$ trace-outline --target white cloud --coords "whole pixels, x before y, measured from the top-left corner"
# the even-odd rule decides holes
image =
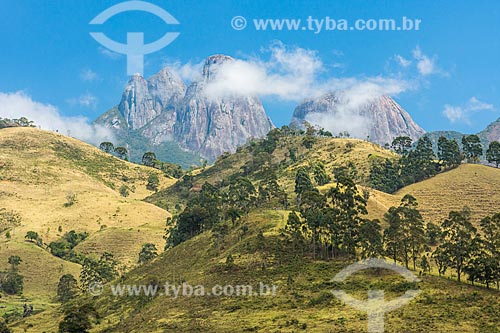
[[[401,66],[406,68],[407,67],[411,65],[412,61],[407,59],[400,55],[395,55],[394,57],[397,63]]]
[[[79,105],[80,107],[84,107],[94,109],[97,107],[98,102],[98,98],[95,96],[87,92],[87,93],[83,94],[77,98],[72,98],[68,100],[68,103],[72,105]]]
[[[447,119],[453,123],[463,119],[464,115],[464,110],[462,107],[454,106],[447,104],[444,107],[443,113]]]
[[[79,104],[82,106],[94,108],[97,106],[98,100],[95,96],[89,93],[88,93],[81,95],[78,100]]]
[[[475,97],[471,97],[467,103],[467,108],[472,111],[492,110],[494,110],[494,109],[493,105],[479,100]]]
[[[98,80],[99,78],[98,74],[90,69],[85,69],[80,72],[80,77],[82,81],[86,82],[90,82]]]
[[[383,95],[395,96],[407,90],[418,87],[418,83],[395,77],[374,76],[370,77],[334,77],[327,74],[326,68],[335,69],[336,66],[325,65],[316,52],[296,47],[287,47],[279,42],[264,51],[268,56],[267,60],[256,58],[251,58],[244,60],[237,59],[219,64],[213,69],[215,73],[206,84],[205,92],[208,98],[216,99],[233,95],[253,95],[261,97],[269,97],[281,100],[301,102],[305,99],[317,97],[333,91],[342,91],[344,102],[334,113],[309,114],[307,120],[335,133],[346,130],[350,132],[353,136],[366,137],[371,126],[371,120],[359,114],[359,107],[364,104]],[[200,76],[202,64],[194,64],[181,65],[177,63],[169,66],[181,76],[192,80]]]
[[[435,62],[436,62],[435,57],[431,58],[424,54],[421,50],[419,46],[415,46],[417,47],[412,51],[413,57],[417,62],[417,68],[420,74],[424,76],[430,75],[439,72]]]
[[[335,90],[349,90],[352,95],[356,95],[352,100],[371,98],[385,94],[397,94],[409,88],[409,84],[403,80],[393,78],[379,77],[355,78],[341,78],[325,77],[325,66],[315,51],[298,48],[288,48],[280,43],[276,43],[269,49],[270,57],[266,62],[260,59],[236,60],[220,64],[214,77],[207,83],[206,92],[208,97],[215,98],[231,95],[257,95],[261,97],[269,96],[291,101],[300,101],[304,99],[322,95]]]
[[[474,112],[489,111],[494,111],[494,105],[481,101],[473,96],[464,104],[460,106],[455,106],[447,104],[444,107],[443,114],[449,121],[453,123],[458,122],[462,122],[470,125],[470,117]]]
[[[103,141],[113,141],[113,134],[109,129],[99,125],[89,124],[88,119],[82,116],[70,117],[63,116],[55,106],[34,101],[31,97],[22,92],[6,93],[0,92],[0,117],[7,118],[19,118],[24,116],[35,122],[35,125],[39,126],[43,129],[57,131],[65,135],[69,132],[71,136],[93,144],[98,144]]]
[[[418,44],[411,52],[411,57],[405,57],[399,54],[394,55],[393,59],[397,64],[403,68],[407,69],[414,68],[418,73],[422,77],[439,74],[444,76],[448,76],[449,74],[438,66],[437,61],[437,56],[435,55],[431,56],[425,55]]]
[[[195,80],[201,79],[201,74],[204,62],[194,63],[189,62],[185,64],[181,64],[178,60],[174,62],[165,62],[162,67],[168,67],[174,72],[182,79],[189,82]]]

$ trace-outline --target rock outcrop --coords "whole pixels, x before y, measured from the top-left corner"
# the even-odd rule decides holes
[[[397,103],[390,97],[386,96],[382,96],[364,101],[355,101],[342,92],[333,92],[314,99],[308,100],[301,104],[295,109],[291,124],[293,126],[300,126],[305,121],[323,128],[335,134],[346,131],[352,136],[364,139],[368,137],[370,141],[383,145],[387,143],[391,143],[394,138],[398,136],[410,136],[414,141],[426,132],[414,122],[409,114]]]
[[[258,96],[228,96],[220,97],[207,95],[206,90],[207,85],[216,77],[218,68],[224,64],[235,59],[224,55],[215,55],[206,59],[202,74],[199,80],[191,82],[187,90],[183,81],[166,68],[148,79],[136,74],[129,80],[118,106],[101,116],[96,122],[100,123],[119,132],[128,132],[133,131],[153,145],[159,145],[167,141],[176,142],[184,150],[196,153],[209,160],[213,160],[224,152],[234,152],[238,146],[244,144],[251,138],[259,138],[265,136],[274,126],[266,114]]]

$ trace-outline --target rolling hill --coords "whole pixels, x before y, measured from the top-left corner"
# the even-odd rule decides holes
[[[210,232],[204,233],[166,252],[151,263],[138,267],[119,280],[120,284],[161,284],[167,282],[176,286],[185,282],[191,285],[203,285],[210,289],[215,285],[250,285],[257,289],[260,282],[278,287],[276,296],[215,296],[195,297],[181,296],[175,299],[165,294],[154,297],[113,296],[108,286],[100,296],[79,298],[78,303],[93,303],[102,317],[92,332],[266,332],[366,332],[366,314],[353,309],[334,298],[330,291],[339,286],[331,282],[332,277],[350,263],[342,260],[319,261],[296,257],[280,236],[285,211],[263,210],[251,213],[225,238],[223,249],[218,249]],[[418,288],[421,294],[407,305],[385,315],[385,332],[456,332],[459,326],[461,332],[495,332],[499,318],[498,292],[455,282],[451,280],[430,275],[421,276],[421,282],[413,286],[388,271],[359,273],[351,278],[345,288],[359,299],[366,298],[366,290],[374,287],[385,290],[386,298],[398,297],[408,288]],[[61,311],[54,309],[26,319],[14,325],[14,332],[25,332],[56,331],[58,322],[63,319]],[[230,254],[235,262],[229,266],[226,259]],[[249,227],[242,237],[241,231],[243,226]]]
[[[160,187],[169,186],[175,180],[165,178],[158,170],[122,161],[78,140],[51,132],[28,128],[9,128],[0,130],[0,207],[5,214],[18,216],[18,223],[4,226],[0,235],[0,270],[8,268],[7,259],[10,255],[19,255],[22,260],[19,272],[26,277],[24,295],[28,297],[42,297],[46,300],[53,298],[60,275],[70,273],[78,277],[80,266],[51,255],[45,246],[71,230],[88,233],[89,237],[77,246],[76,251],[90,255],[99,255],[106,251],[111,252],[118,259],[124,271],[137,263],[137,254],[144,242],[156,243],[159,249],[163,248],[163,231],[168,212],[156,206],[143,202],[143,198],[153,193],[146,189],[146,179],[150,173],[157,173],[161,181]],[[27,231],[36,231],[45,243],[41,247],[25,240]],[[119,188],[127,185],[130,194],[127,198],[120,195]],[[73,196],[77,199],[73,205],[67,206],[67,196]]]

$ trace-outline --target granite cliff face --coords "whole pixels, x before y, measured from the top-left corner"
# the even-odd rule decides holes
[[[165,68],[147,80],[138,74],[134,75],[129,81],[123,93],[118,108],[120,112],[125,119],[128,127],[133,130],[142,128],[143,127],[161,114],[166,112],[175,113],[175,109],[185,93],[186,88],[182,80]]]
[[[396,136],[410,136],[414,141],[426,132],[413,121],[411,117],[402,107],[391,98],[387,96],[383,96],[365,101],[357,102],[352,100],[342,92],[333,92],[314,99],[308,100],[301,104],[295,109],[291,124],[293,126],[300,126],[305,121],[322,127],[330,131],[334,134],[344,131],[348,131],[353,137],[365,138],[369,137],[370,141],[383,145],[391,142]]]
[[[220,66],[227,62],[234,61],[231,57],[220,55],[210,56],[204,63],[202,79],[191,83],[181,104],[177,116],[176,125],[174,129],[174,136],[179,139],[181,146],[189,150],[202,151],[205,156],[211,160],[226,151],[234,151],[236,147],[246,143],[249,138],[259,138],[265,136],[274,126],[266,114],[260,100],[255,96],[231,96],[227,97],[207,96],[205,89],[215,77]]]
[[[500,141],[500,118],[488,125],[484,130],[479,133],[478,134],[483,141],[483,142],[488,144],[491,142],[496,141]]]
[[[216,77],[217,69],[225,63],[235,59],[224,55],[215,55],[206,59],[200,79],[191,83],[187,90],[183,81],[166,68],[148,79],[136,74],[130,79],[123,93],[119,105],[101,116],[96,122],[116,130],[122,134],[133,132],[137,134],[149,144],[156,146],[166,142],[175,142],[183,150],[194,153],[209,160],[213,160],[224,152],[234,152],[238,146],[244,144],[251,138],[259,138],[265,136],[274,126],[266,114],[260,100],[255,96],[242,96],[208,97],[206,93],[206,86]]]

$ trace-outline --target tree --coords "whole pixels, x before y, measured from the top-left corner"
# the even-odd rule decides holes
[[[230,219],[232,223],[233,227],[234,226],[236,221],[241,218],[241,213],[238,209],[233,207],[229,207],[225,212],[226,217]]]
[[[230,183],[227,195],[227,200],[229,204],[241,210],[246,214],[249,212],[250,206],[255,200],[256,190],[252,183],[248,178],[244,177],[239,177],[234,181]]]
[[[483,153],[483,150],[482,145],[480,139],[477,135],[467,135],[462,137],[462,147],[465,157],[469,163],[476,163],[478,162],[480,157]]]
[[[423,219],[417,208],[418,204],[416,199],[412,195],[406,194],[401,201],[401,207],[403,215],[402,224],[404,228],[406,238],[409,242],[409,247],[408,247],[411,259],[413,262],[413,269],[416,270],[416,263],[417,259],[424,250],[426,242]],[[408,269],[408,264],[406,261],[406,265]]]
[[[361,258],[363,259],[377,257],[381,256],[383,253],[383,247],[380,222],[377,220],[373,220],[365,219],[361,224],[359,230],[359,243]]]
[[[440,240],[441,234],[441,228],[437,225],[431,222],[428,222],[426,226],[426,231],[425,229],[426,234],[427,242],[429,245],[433,246],[437,245],[439,238]]]
[[[456,140],[448,140],[446,137],[442,136],[438,138],[438,158],[444,167],[445,168],[453,168],[459,166],[461,162],[462,158],[459,146]]]
[[[417,167],[415,171],[417,173],[416,180],[418,181],[434,176],[438,171],[438,166],[435,161],[436,157],[433,150],[433,146],[432,142],[428,137],[424,136],[419,139],[416,146],[415,151],[409,155],[414,155],[414,159]]]
[[[500,222],[500,212],[490,217],[486,217],[481,220],[480,227],[483,237],[483,250],[482,261],[483,271],[482,282],[489,287],[489,283],[496,282],[498,289],[500,286]]]
[[[486,152],[486,158],[489,163],[495,163],[496,167],[498,168],[500,164],[500,142],[496,141],[494,141],[490,143],[488,148]]]
[[[84,288],[86,288],[92,283],[101,283],[103,284],[111,281],[118,273],[116,269],[117,263],[112,254],[108,252],[104,252],[99,259],[100,260],[95,260],[91,258],[86,258],[83,263],[82,270],[80,275],[80,279]]]
[[[155,245],[151,243],[147,243],[143,245],[141,250],[139,254],[139,258],[138,262],[140,263],[144,263],[148,262],[152,260],[156,257],[158,256],[157,249]]]
[[[154,173],[151,173],[148,177],[146,188],[151,191],[158,191],[158,187],[160,183],[158,176]]]
[[[289,147],[288,149],[289,157],[292,162],[296,162],[297,160],[297,149],[294,147]]]
[[[425,255],[423,256],[422,256],[420,261],[420,265],[419,265],[423,272],[430,272],[431,269],[429,261]]]
[[[468,265],[468,263],[472,256],[474,249],[477,245],[477,239],[476,237],[477,231],[470,221],[470,213],[467,209],[461,212],[453,211],[449,213],[448,217],[442,224],[442,232],[443,238],[442,243],[437,247],[438,254],[444,256],[446,259],[446,266],[456,269],[458,282],[461,282],[461,277],[464,267]]]
[[[74,298],[75,298],[78,293],[78,283],[74,276],[70,274],[64,274],[60,279],[57,288],[57,298],[61,303],[65,303]]]
[[[146,166],[154,167],[156,163],[157,160],[156,155],[154,152],[145,152],[142,158],[142,164]]]
[[[68,200],[64,203],[64,207],[69,207],[73,205],[78,202],[77,198],[77,194],[71,192],[66,195],[66,200]]]
[[[324,217],[322,210],[326,204],[326,197],[321,194],[316,190],[312,191],[306,191],[301,194],[301,199],[299,207],[301,215],[303,216],[307,224],[308,229],[310,230],[312,234],[311,237],[313,249],[313,257],[316,258],[316,251],[320,242],[320,236],[321,226],[323,225]]]
[[[389,256],[393,259],[394,263],[396,263],[402,251],[402,245],[403,234],[401,228],[401,218],[398,212],[398,207],[390,207],[388,211],[385,213],[384,218],[388,224],[388,228],[384,230],[384,237],[385,250],[388,256]]]
[[[116,154],[120,159],[127,160],[128,160],[128,151],[125,147],[121,146],[114,148],[115,155]]]
[[[406,268],[409,268],[409,262],[412,261],[414,270],[416,269],[416,263],[417,259],[423,251],[426,241],[423,220],[421,215],[417,208],[418,204],[415,198],[407,193],[402,199],[399,207],[391,207],[385,215],[385,218],[389,225],[384,234],[384,238],[386,245],[386,251],[393,259],[395,263],[397,259],[401,259],[405,264]]]
[[[15,271],[11,271],[4,276],[0,282],[1,289],[7,294],[14,295],[18,294],[16,295],[22,294],[23,289],[24,285],[24,277],[16,272]]]
[[[89,304],[85,304],[80,306],[73,306],[68,308],[64,310],[65,315],[63,321],[59,325],[59,333],[88,333],[92,326],[92,321],[98,318],[97,312],[93,306]]]
[[[205,227],[205,222],[209,220],[211,215],[205,208],[197,205],[192,205],[185,208],[183,212],[174,218],[176,223],[174,228],[171,229],[167,239],[165,248],[171,248],[197,235],[203,231]]]
[[[322,162],[317,162],[313,167],[313,175],[316,183],[320,186],[324,185],[330,182],[330,177],[326,172],[324,165]]]
[[[306,227],[304,223],[300,218],[294,210],[288,216],[287,222],[284,230],[287,235],[291,238],[295,252],[298,248],[302,248],[304,239],[303,232]]]
[[[394,193],[403,186],[401,179],[399,166],[396,160],[392,160],[388,158],[384,160],[377,159],[373,160],[370,167],[369,182],[371,187],[378,190],[388,193]]]
[[[411,148],[412,144],[412,140],[410,137],[406,136],[399,136],[394,139],[391,145],[391,147],[397,154],[402,155],[406,155],[409,151]]]
[[[22,261],[22,260],[19,256],[15,255],[13,255],[8,258],[8,262],[11,266],[11,270],[14,272],[17,271],[18,266],[19,266]]]
[[[341,247],[345,255],[352,257],[356,256],[356,247],[359,241],[359,228],[364,219],[359,215],[367,215],[367,210],[366,208],[367,202],[363,195],[358,190],[354,181],[356,174],[355,170],[351,165],[351,168],[337,168],[334,172],[336,182],[336,186],[330,189],[326,195],[333,210],[329,219],[327,219],[328,227],[334,230],[340,225],[341,235],[340,233]]]
[[[19,126],[24,127],[35,127],[34,123],[35,122],[31,121],[25,117],[22,117],[18,119],[14,119],[14,122],[18,124]]]
[[[40,236],[39,236],[37,232],[32,231],[28,231],[25,236],[25,240],[26,238],[27,240],[37,244],[39,246],[43,245],[42,244],[42,240]]]
[[[105,152],[110,154],[114,152],[114,145],[110,142],[103,142],[99,145],[99,149],[100,149]]]
[[[312,182],[310,178],[309,173],[306,167],[301,167],[297,169],[297,171],[295,179],[295,193],[299,196],[306,191],[317,191]]]

